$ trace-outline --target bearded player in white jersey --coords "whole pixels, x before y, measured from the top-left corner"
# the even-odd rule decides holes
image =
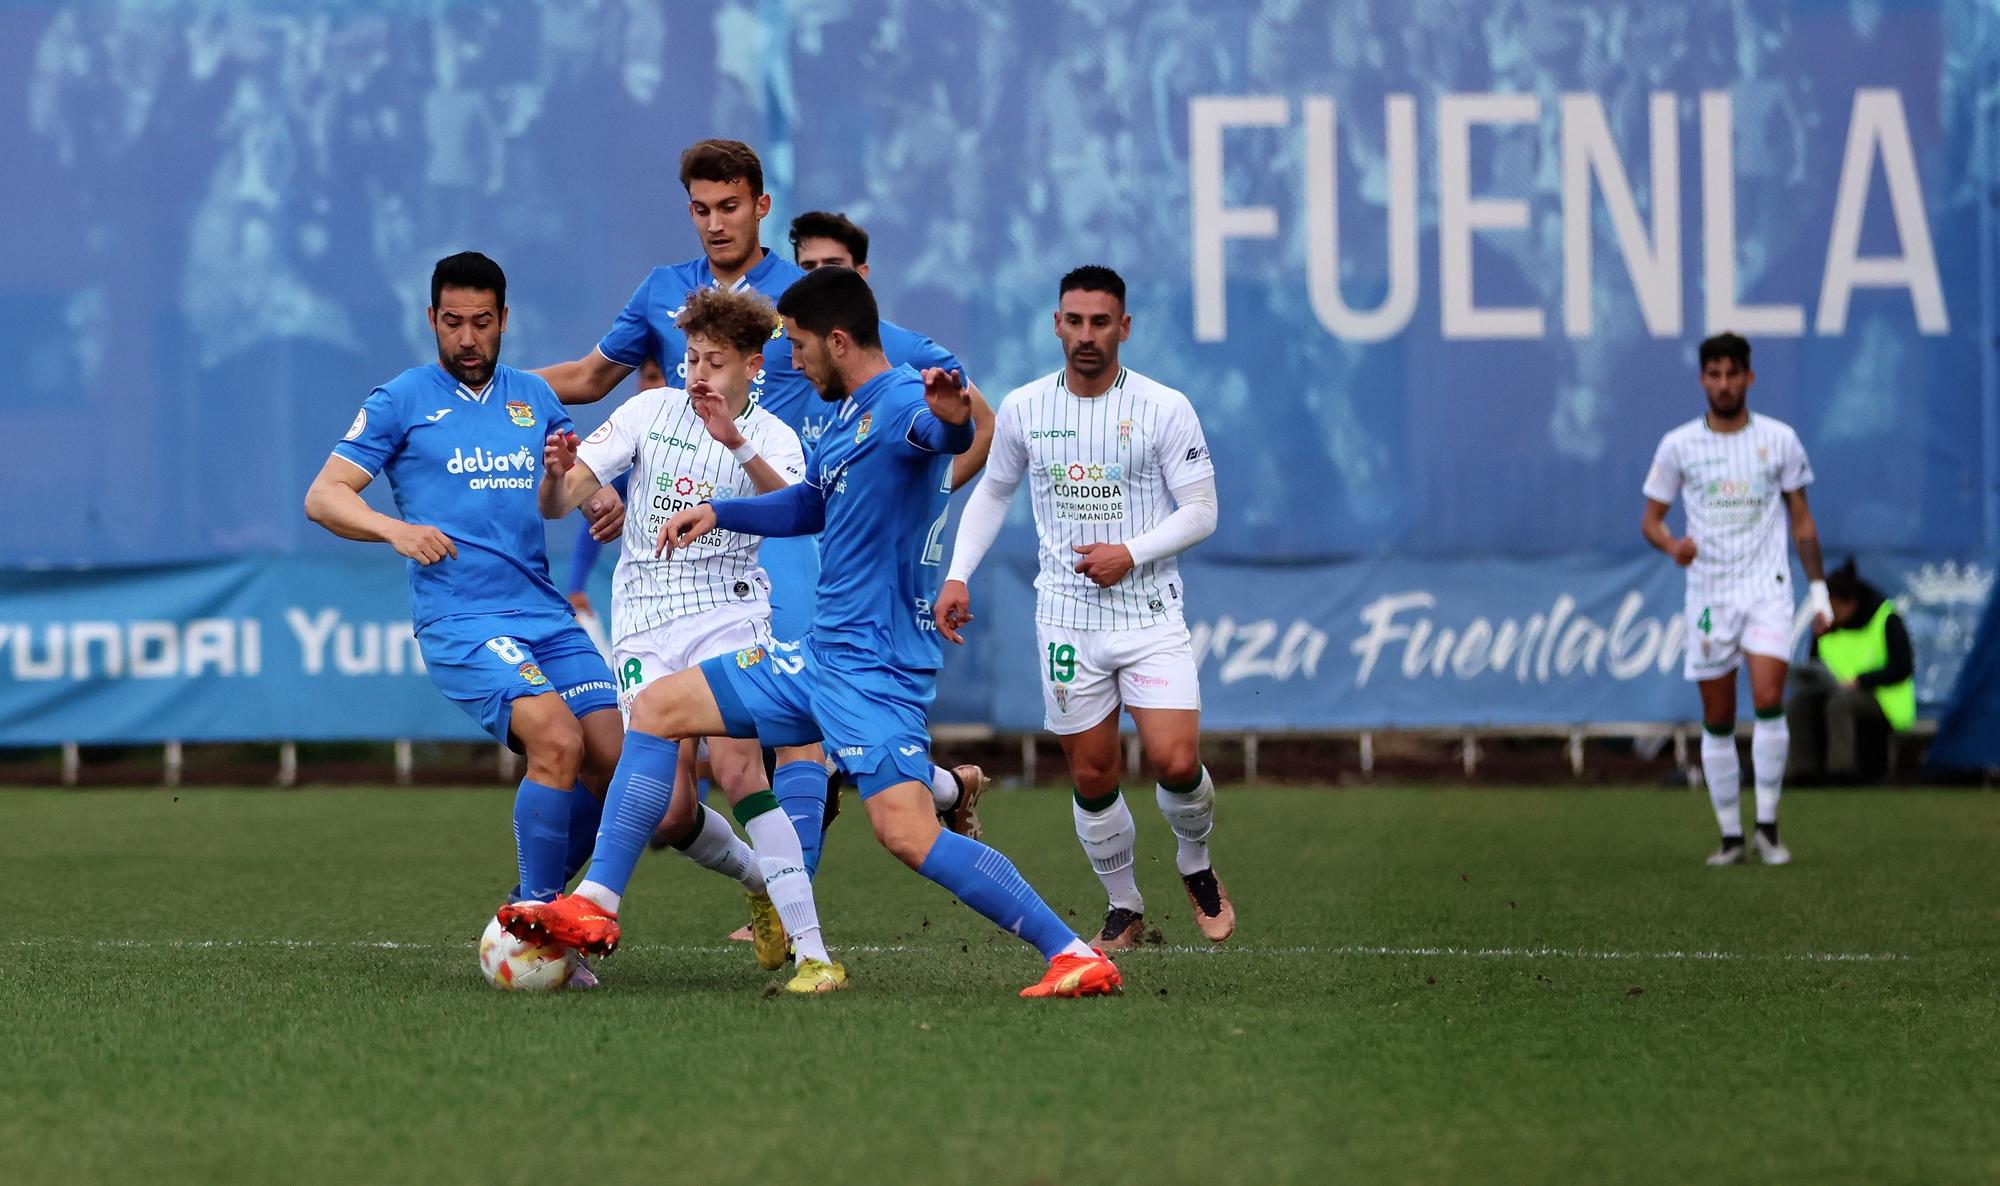
[[[1699,685],[1703,717],[1702,764],[1722,841],[1708,865],[1743,864],[1746,855],[1740,808],[1741,771],[1735,737],[1738,665],[1748,666],[1755,717],[1751,745],[1755,792],[1755,847],[1763,864],[1785,865],[1792,857],[1778,835],[1778,810],[1789,746],[1783,696],[1792,645],[1794,602],[1786,525],[1806,575],[1815,634],[1831,627],[1832,615],[1817,533],[1804,489],[1814,478],[1803,447],[1793,428],[1768,416],[1751,416],[1746,395],[1754,380],[1747,340],[1726,332],[1699,345],[1700,382],[1707,398],[1707,414],[1664,435],[1643,487],[1645,539],[1687,570],[1685,675]],[[1666,526],[1666,514],[1677,495],[1683,500],[1688,535],[1676,538]]]
[[[563,517],[621,474],[631,471],[622,549],[614,579],[613,648],[622,706],[627,710],[645,686],[707,659],[730,653],[748,654],[771,643],[770,582],[758,559],[760,537],[718,531],[664,557],[656,555],[660,529],[673,514],[711,499],[748,496],[782,489],[802,479],[805,463],[799,435],[751,399],[751,379],[763,367],[762,347],[780,328],[776,311],[763,296],[752,291],[703,288],[691,292],[675,323],[686,337],[687,391],[663,388],[639,392],[585,441],[549,437],[540,509],[549,518]],[[687,793],[674,794],[666,825],[678,848],[704,866],[737,877],[751,897],[753,939],[760,964],[772,970],[784,962],[788,932],[804,977],[812,967],[837,968],[826,951],[798,834],[770,789],[757,740],[711,738],[706,742],[714,778],[751,838],[755,859],[722,817]],[[780,749],[779,762],[822,760],[818,745]],[[694,747],[686,747],[677,780],[692,785]]]
[[[998,413],[989,465],[966,505],[935,613],[943,637],[962,644],[960,628],[972,620],[967,583],[997,535],[1014,492],[1025,476],[1030,486],[1040,551],[1036,617],[1047,726],[1061,741],[1075,788],[1073,815],[1079,841],[1109,895],[1106,918],[1094,945],[1106,951],[1129,950],[1145,938],[1144,903],[1134,877],[1135,820],[1120,791],[1119,709],[1128,711],[1159,781],[1155,800],[1178,841],[1176,861],[1202,934],[1219,944],[1235,929],[1235,909],[1212,867],[1209,846],[1216,790],[1199,757],[1199,687],[1175,556],[1213,533],[1218,516],[1213,464],[1198,418],[1185,395],[1120,366],[1118,349],[1131,332],[1123,279],[1107,268],[1086,265],[1063,277],[1053,327],[1065,350],[1065,368],[1010,392]]]

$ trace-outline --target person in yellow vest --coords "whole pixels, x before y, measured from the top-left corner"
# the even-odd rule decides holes
[[[1835,625],[1814,641],[1811,664],[1795,669],[1787,711],[1793,742],[1788,780],[1810,782],[1876,782],[1886,776],[1888,736],[1909,729],[1915,718],[1914,663],[1909,634],[1892,601],[1859,577],[1853,558],[1826,577]]]

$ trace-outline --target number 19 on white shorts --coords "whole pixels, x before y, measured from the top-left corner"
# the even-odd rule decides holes
[[[1200,702],[1199,678],[1188,632],[1183,622],[1166,622],[1147,627],[1121,630],[1082,630],[1043,623],[1037,625],[1046,728],[1062,736],[1086,731],[1117,711],[1122,703],[1125,707],[1199,710]]]

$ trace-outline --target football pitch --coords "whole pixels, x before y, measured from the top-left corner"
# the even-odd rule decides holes
[[[1792,867],[1705,868],[1713,821],[1699,794],[1648,790],[1411,790],[1224,790],[1214,852],[1241,916],[1237,938],[1218,950],[1200,943],[1173,870],[1171,837],[1146,794],[1135,795],[1141,884],[1162,943],[1125,956],[1126,994],[1107,1000],[1020,1002],[1039,959],[876,850],[853,799],[832,832],[819,892],[831,942],[854,976],[848,993],[792,999],[723,935],[744,919],[740,892],[668,853],[644,861],[623,915],[627,939],[596,992],[507,996],[479,978],[472,943],[511,879],[510,793],[502,790],[0,791],[0,854],[13,902],[0,957],[0,1138],[8,1183],[826,1183],[1967,1182],[2000,1178],[1992,1115],[2000,1101],[2000,796],[1975,792],[1801,792],[1785,801]],[[1087,935],[1103,909],[1059,792],[996,792],[984,807],[988,836]]]

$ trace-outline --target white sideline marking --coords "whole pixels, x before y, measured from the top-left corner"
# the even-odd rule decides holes
[[[1237,946],[1148,945],[1123,954],[1145,956],[1154,954],[1217,957],[1281,956],[1331,958],[1364,956],[1415,958],[1558,960],[1657,962],[1765,962],[1854,963],[1904,962],[1915,958],[1907,954],[1888,952],[1745,953],[1705,950],[1631,951],[1544,947],[1375,946],[1365,945],[1256,947]],[[472,950],[476,943],[435,943],[386,940],[327,941],[304,939],[269,938],[259,939],[168,940],[164,939],[102,939],[75,941],[52,939],[14,939],[6,945],[17,948],[48,948],[85,946],[97,949],[182,950],[258,948],[411,951]],[[746,951],[748,945],[734,943],[706,945],[627,944],[624,950],[710,955]],[[927,952],[933,948],[904,945],[837,945],[840,951],[864,954],[897,954]]]

